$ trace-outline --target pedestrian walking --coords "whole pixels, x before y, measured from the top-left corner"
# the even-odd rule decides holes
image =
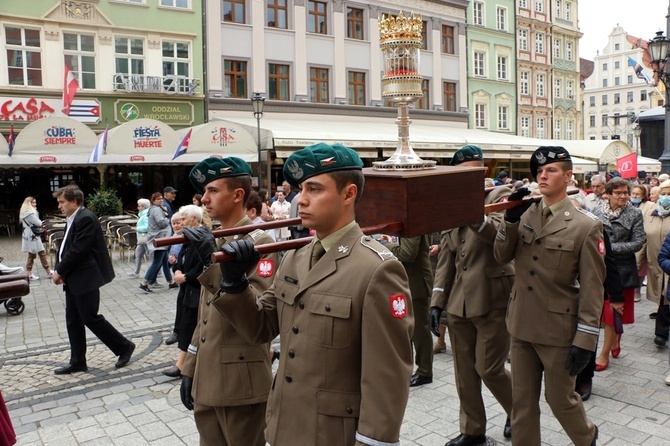
[[[20,219],[22,224],[22,251],[28,253],[26,265],[26,272],[29,276],[29,280],[35,280],[40,279],[38,275],[33,273],[34,260],[39,256],[41,264],[47,274],[47,278],[52,278],[52,272],[46,255],[46,251],[40,235],[36,234],[33,228],[43,231],[42,225],[43,223],[39,218],[38,212],[36,208],[37,202],[34,197],[28,195],[24,200],[19,212]]]

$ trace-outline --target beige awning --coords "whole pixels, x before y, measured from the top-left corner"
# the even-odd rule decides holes
[[[638,157],[638,171],[655,172],[657,173],[661,171],[661,162],[655,159],[639,156]]]
[[[100,164],[127,164],[144,163],[157,164],[170,163],[175,151],[181,140],[173,129],[163,122],[151,119],[136,119],[109,130],[107,145],[105,152],[101,158]]]

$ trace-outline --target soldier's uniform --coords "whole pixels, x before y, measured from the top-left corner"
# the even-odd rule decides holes
[[[354,220],[320,241],[327,252],[309,269],[315,241],[300,249],[287,252],[278,270],[272,287],[261,296],[248,288],[238,294],[221,294],[213,303],[250,342],[265,343],[280,334],[282,354],[268,402],[266,440],[272,446],[308,445],[312,446],[399,445],[399,433],[408,397],[412,362],[410,342],[413,324],[407,275],[402,265],[386,248],[363,233]],[[330,170],[359,169],[362,163],[354,151],[338,145],[333,147],[321,144],[294,153],[285,163],[284,176],[294,187],[308,178]]]
[[[543,227],[542,222],[543,203],[532,204],[517,223],[507,222],[501,226],[494,244],[494,253],[497,260],[503,263],[515,260],[516,278],[507,313],[507,326],[512,338],[511,345],[513,400],[512,430],[515,444],[530,446],[541,445],[539,400],[543,373],[545,377],[545,397],[552,411],[574,444],[579,445],[595,444],[596,428],[586,416],[581,399],[575,391],[575,376],[570,376],[565,364],[573,346],[590,351],[595,351],[598,339],[605,271],[602,223],[590,213],[575,209],[569,198],[550,206],[553,216]],[[531,170],[537,170],[537,166],[559,161],[564,148],[539,148],[531,159]]]
[[[492,213],[487,216],[484,224],[452,229],[442,233],[441,245],[435,277],[431,306],[447,310],[443,314],[449,333],[454,361],[455,377],[460,403],[460,433],[470,436],[480,436],[486,433],[486,412],[481,393],[481,381],[487,386],[509,416],[512,412],[512,392],[510,375],[504,366],[509,350],[509,335],[505,321],[505,315],[514,279],[514,263],[510,262],[501,265],[494,259],[493,244],[502,219],[501,213]],[[485,204],[501,202],[510,194],[511,189],[499,186],[486,195]]]
[[[264,446],[265,408],[272,380],[271,363],[267,344],[252,344],[246,341],[211,303],[213,298],[219,293],[222,275],[218,264],[212,264],[198,278],[202,286],[198,314],[198,322],[188,349],[182,372],[186,376],[193,378],[192,394],[194,402],[194,416],[200,437],[200,445],[225,446]],[[278,254],[269,254],[264,256],[257,266],[247,273],[251,288],[260,294],[271,285],[278,262]],[[216,239],[218,247],[233,240],[246,239],[257,245],[275,242],[268,234],[260,229],[248,233]],[[246,215],[234,227],[251,225],[252,221]]]

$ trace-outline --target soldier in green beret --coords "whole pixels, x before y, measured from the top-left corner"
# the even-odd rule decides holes
[[[240,239],[248,241],[252,246],[273,242],[272,238],[262,230],[253,230],[215,240],[209,229],[205,225],[196,229],[185,228],[183,233],[195,247],[206,267],[200,276],[189,280],[199,280],[202,286],[198,314],[198,322],[189,346],[182,372],[181,399],[186,409],[193,410],[201,445],[239,445],[264,446],[265,409],[272,378],[268,346],[245,342],[226,319],[210,305],[212,299],[219,291],[222,275],[218,265],[211,265],[211,254],[225,243]],[[219,219],[222,228],[228,228],[253,225],[246,213],[246,202],[251,190],[251,168],[244,160],[234,157],[222,158],[210,157],[197,164],[190,172],[189,178],[196,191],[203,194],[202,202],[211,218]],[[277,254],[269,254],[245,271],[252,288],[260,293],[271,285],[278,259]]]
[[[398,445],[400,429],[408,397],[412,363],[411,342],[413,315],[407,276],[402,265],[389,250],[363,233],[355,220],[355,209],[364,187],[363,164],[356,152],[339,144],[329,145],[321,143],[296,152],[289,157],[284,166],[284,176],[291,185],[303,189],[299,199],[299,214],[304,225],[316,230],[316,236],[310,244],[286,254],[278,270],[271,288],[262,294],[247,285],[244,272],[258,260],[258,254],[248,242],[238,241],[223,246],[223,250],[237,258],[237,262],[221,263],[226,281],[222,286],[223,293],[215,297],[213,303],[249,342],[264,343],[280,334],[282,354],[268,405],[266,440],[270,445]]]

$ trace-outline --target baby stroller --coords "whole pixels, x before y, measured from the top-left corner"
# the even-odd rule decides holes
[[[19,315],[24,311],[25,305],[22,301],[22,296],[28,295],[30,290],[28,276],[20,273],[24,272],[22,267],[10,268],[1,263],[4,259],[0,256],[0,302],[4,303],[4,307],[9,315]]]

